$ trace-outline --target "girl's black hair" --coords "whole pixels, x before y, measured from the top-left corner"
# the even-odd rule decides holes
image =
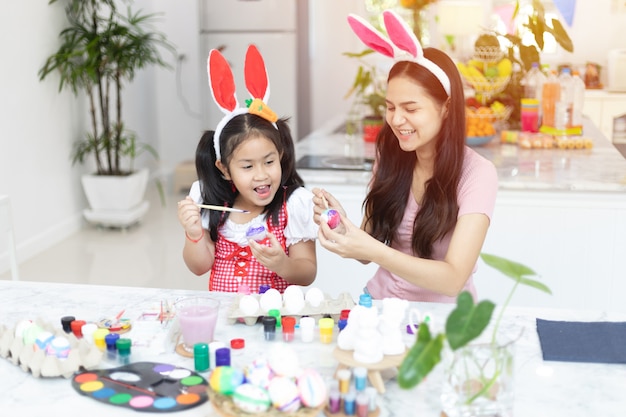
[[[224,126],[220,138],[221,161],[224,166],[228,167],[235,149],[246,140],[252,136],[264,136],[273,142],[281,156],[280,162],[282,171],[281,182],[281,188],[284,192],[278,191],[272,201],[264,208],[263,213],[270,218],[273,225],[278,225],[278,216],[282,205],[295,189],[304,186],[304,182],[295,169],[295,148],[287,121],[289,119],[279,119],[276,123],[277,128],[270,122],[260,116],[246,113],[234,117]],[[216,166],[216,155],[214,147],[214,131],[205,131],[202,136],[197,147],[195,164],[200,186],[200,190],[203,203],[207,204],[232,207],[239,191],[233,189],[230,181],[225,179],[222,174]],[[229,212],[211,211],[209,213],[209,234],[213,242],[217,241],[217,230],[228,218]]]
[[[413,62],[403,61],[397,62],[390,71],[388,80],[398,77],[406,77],[423,87],[439,106],[448,106],[446,117],[436,140],[436,151],[433,177],[425,183],[425,191],[413,225],[412,248],[416,255],[425,258],[432,258],[433,244],[453,229],[456,224],[458,213],[457,188],[460,180],[465,150],[465,104],[461,78],[453,61],[443,52],[433,48],[424,48],[424,56],[444,70],[450,80],[451,90],[449,98],[438,79],[427,69]],[[401,149],[391,128],[386,121],[376,140],[377,169],[364,203],[368,213],[367,224],[373,237],[388,244],[393,241],[405,212],[417,157],[415,152],[406,152]]]

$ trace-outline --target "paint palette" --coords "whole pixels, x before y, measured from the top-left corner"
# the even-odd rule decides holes
[[[207,380],[195,372],[168,364],[148,362],[138,362],[116,368],[93,370],[77,373],[72,379],[72,385],[77,392],[90,397],[102,403],[124,407],[139,411],[154,412],[171,412],[184,410],[202,404],[208,400],[207,388],[208,384]]]

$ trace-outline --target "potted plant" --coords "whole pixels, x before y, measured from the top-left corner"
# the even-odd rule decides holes
[[[368,62],[363,58],[375,52],[370,49],[366,49],[359,53],[346,52],[342,55],[359,60],[359,66],[352,85],[345,98],[354,97],[352,113],[359,113],[363,129],[363,137],[365,141],[374,142],[378,133],[382,127],[385,110],[385,90],[384,81],[379,74],[375,65]],[[351,134],[350,130],[352,126],[347,126],[348,134]]]
[[[55,73],[59,75],[59,90],[69,89],[76,95],[83,92],[88,98],[91,130],[75,143],[72,153],[72,164],[84,163],[88,157],[93,156],[96,172],[82,177],[83,187],[92,210],[84,212],[89,221],[118,226],[126,226],[135,222],[147,211],[149,205],[146,201],[142,202],[148,178],[148,169],[136,170],[133,165],[136,156],[145,151],[158,158],[156,151],[148,144],[139,142],[133,132],[127,130],[123,118],[122,94],[125,83],[132,81],[137,71],[152,65],[168,67],[161,57],[160,48],[174,50],[163,34],[154,31],[148,26],[155,15],[132,11],[129,5],[125,16],[118,9],[119,0],[70,0],[65,9],[69,25],[60,32],[60,46],[45,62],[39,73],[40,81]],[[162,186],[157,182],[162,200],[163,196]],[[126,186],[126,190],[119,190],[117,186]],[[58,1],[50,0],[49,5]]]
[[[550,289],[541,282],[528,278],[537,274],[527,266],[491,254],[480,254],[484,262],[516,281],[496,319],[490,343],[469,344],[480,336],[491,320],[496,305],[487,299],[475,304],[469,292],[463,292],[458,296],[457,305],[447,317],[444,332],[432,335],[426,322],[419,325],[416,341],[401,363],[398,374],[398,382],[401,388],[410,389],[418,384],[441,362],[446,342],[451,351],[450,359],[445,370],[444,387],[442,395],[444,412],[449,415],[468,415],[477,416],[506,415],[506,409],[512,407],[512,360],[511,343],[502,344],[497,341],[497,333],[501,318],[517,287],[521,284],[530,286],[550,294]]]

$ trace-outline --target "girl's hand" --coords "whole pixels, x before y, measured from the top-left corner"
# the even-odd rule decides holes
[[[200,209],[196,204],[191,197],[187,196],[185,199],[178,202],[178,218],[187,235],[191,239],[196,239],[201,237],[203,232],[202,229]]]
[[[321,222],[321,214],[328,209],[334,209],[339,213],[341,218],[346,218],[346,212],[337,199],[331,194],[325,190],[318,188],[312,188],[314,208],[314,222],[319,226]],[[341,232],[345,231],[341,224],[334,230]]]
[[[273,233],[266,233],[269,240],[270,246],[266,246],[251,239],[249,243],[252,253],[259,262],[260,263],[271,271],[276,272],[288,258],[281,245]]]

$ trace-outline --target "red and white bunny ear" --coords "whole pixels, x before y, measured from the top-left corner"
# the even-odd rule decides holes
[[[383,19],[386,31],[390,39],[399,49],[408,53],[414,58],[417,58],[423,55],[423,51],[421,46],[413,31],[401,17],[391,10],[385,10],[383,13]]]
[[[394,47],[386,38],[382,33],[372,26],[369,22],[357,15],[351,14],[347,18],[349,24],[354,32],[361,40],[365,45],[377,52],[389,57],[393,58],[395,54]]]
[[[228,63],[221,53],[216,49],[212,49],[207,60],[207,67],[209,86],[214,100],[220,109],[226,114],[230,113],[238,107],[238,103],[236,95],[236,88],[232,71]]]
[[[247,89],[253,99],[261,99],[264,103],[268,103],[270,90],[269,87],[269,81],[264,61],[256,46],[250,44],[246,53],[244,68],[244,76]]]

